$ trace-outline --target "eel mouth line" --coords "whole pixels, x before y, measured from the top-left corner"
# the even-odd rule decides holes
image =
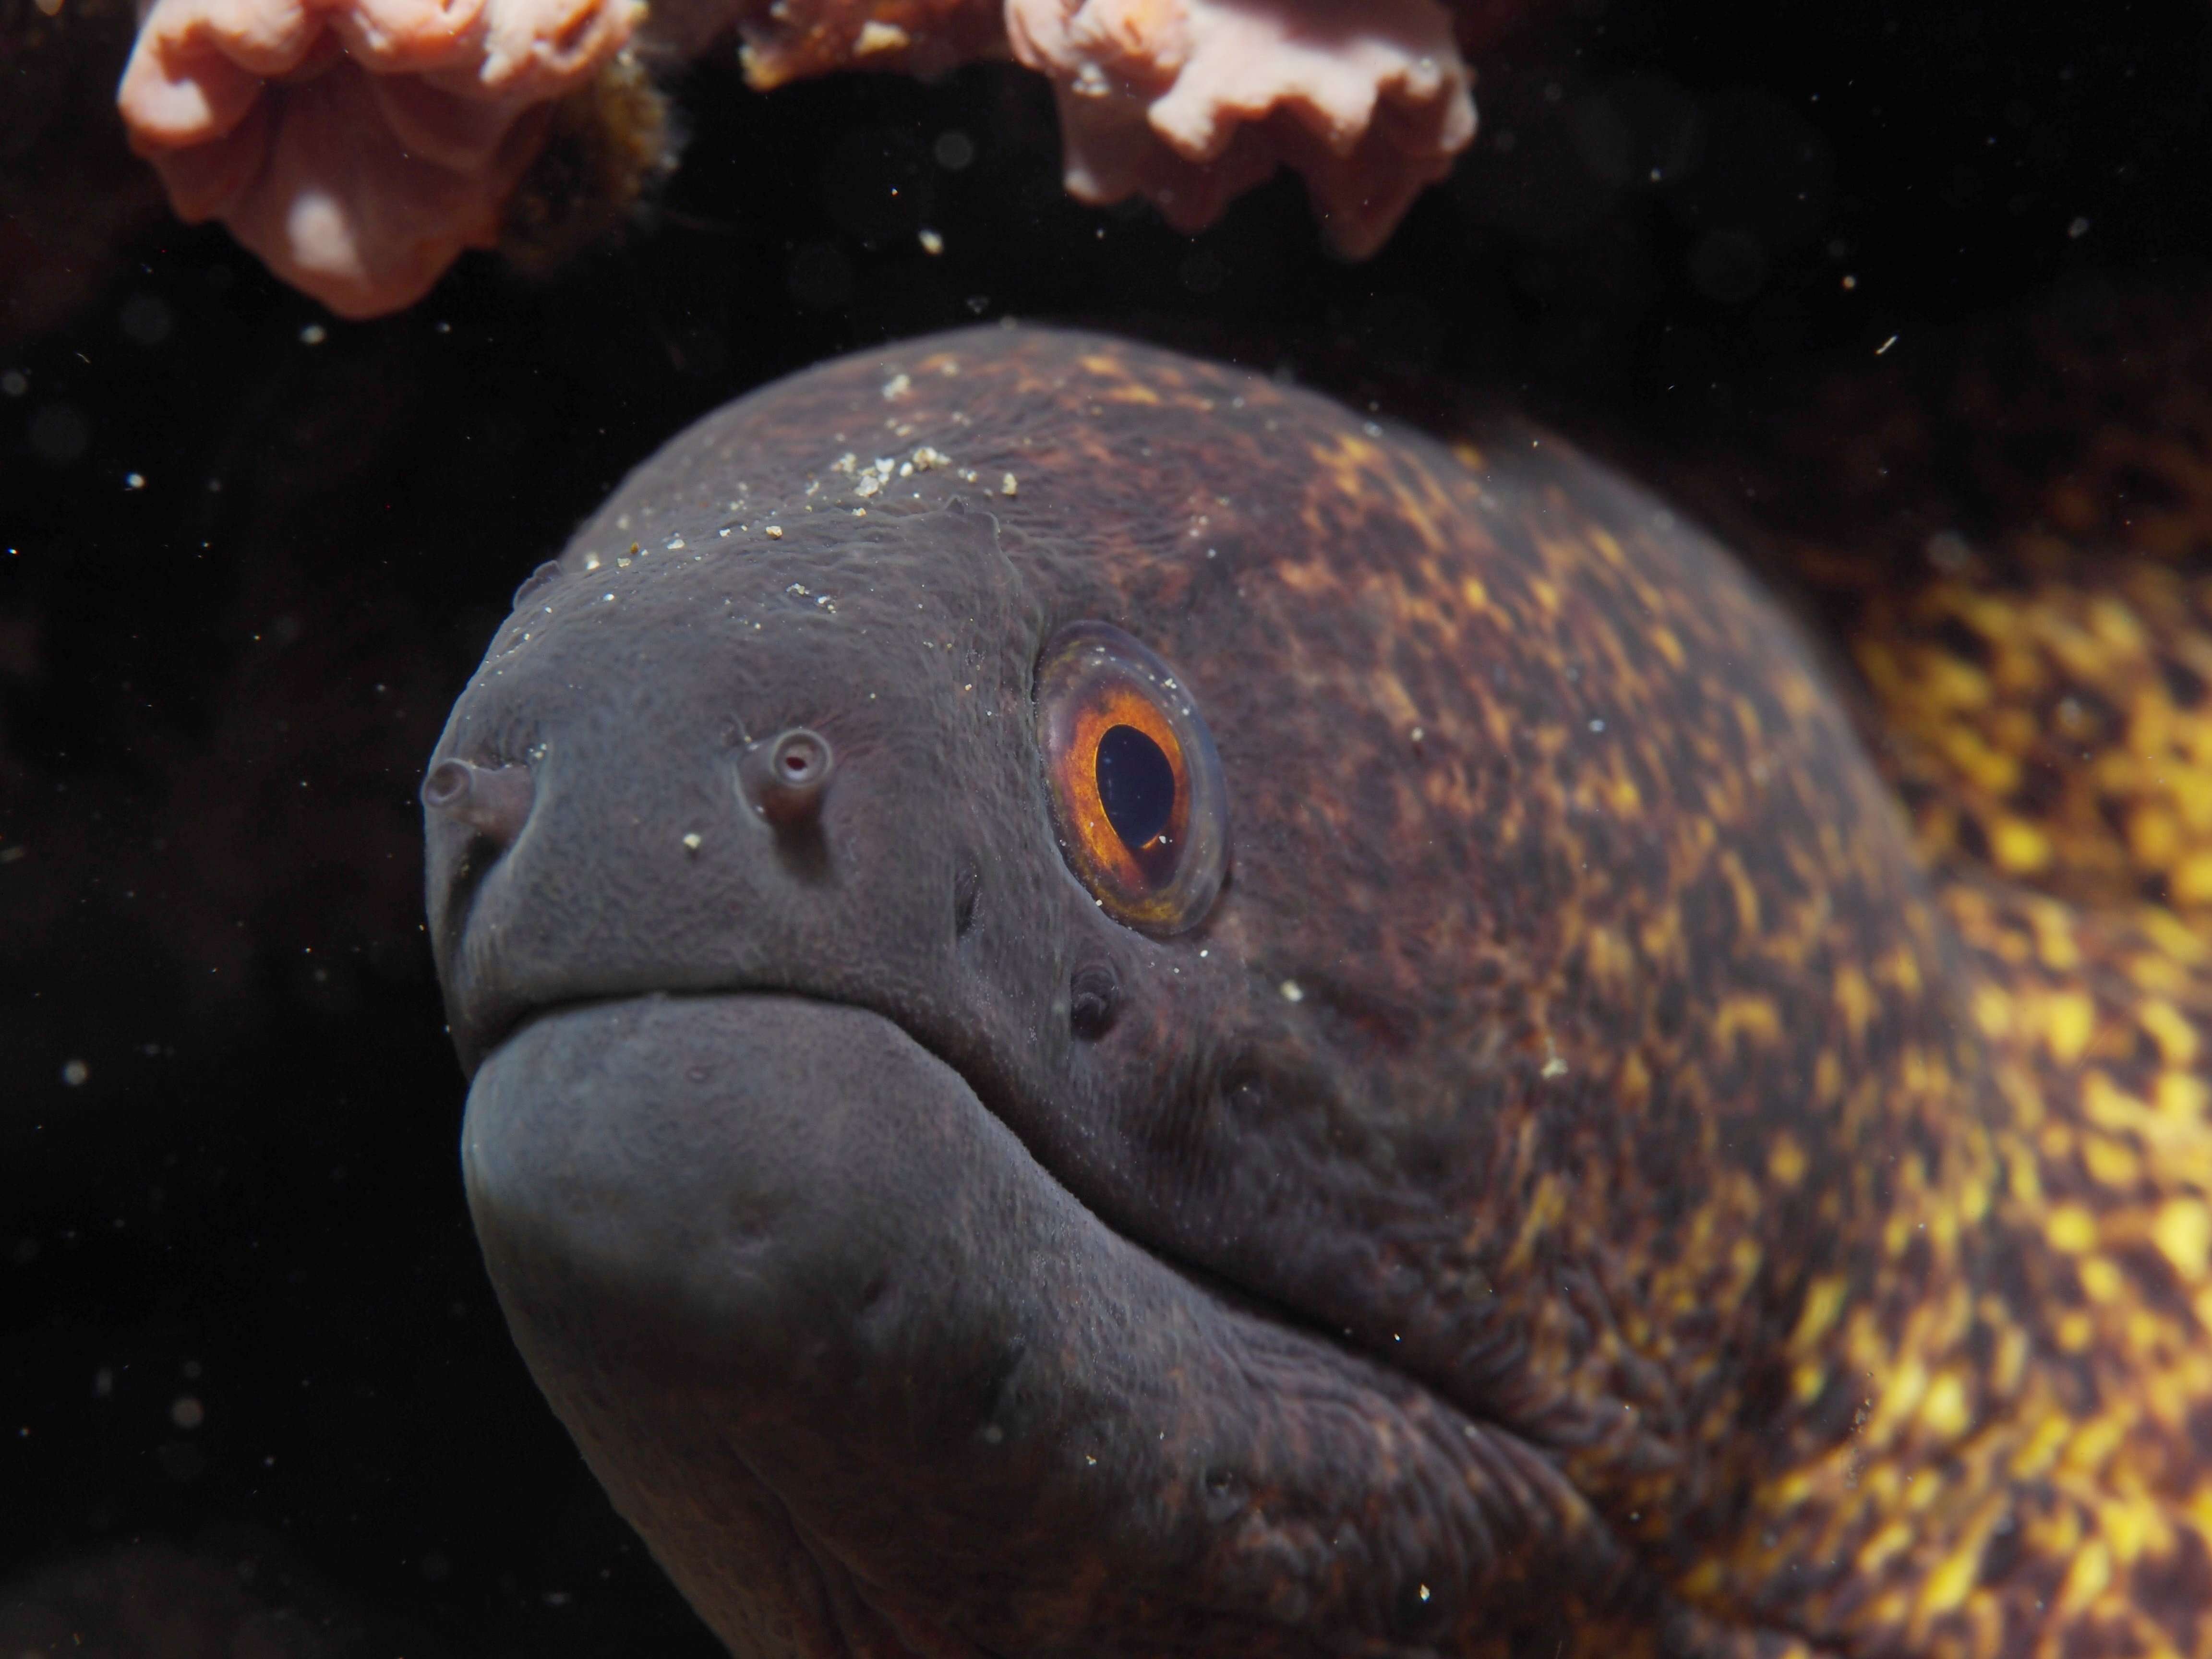
[[[958,1633],[957,1651],[1306,1654],[1317,1628],[1340,1644],[1431,1647],[1450,1629],[1551,1617],[1557,1602],[1530,1592],[1531,1574],[1611,1600],[1625,1571],[1615,1540],[1548,1459],[1516,1437],[1462,1414],[1419,1382],[1153,1252],[1106,1224],[1033,1156],[967,1078],[889,1016],[846,1002],[749,987],[738,992],[569,999],[519,1016],[477,1071],[464,1128],[464,1166],[480,1243],[520,1348],[602,1482],[716,1631],[739,1652],[793,1650],[757,1637],[797,1604],[763,1608],[793,1535],[814,1541],[894,1627]],[[835,1653],[827,1634],[797,1650]],[[762,1563],[759,1584],[730,1565]]]
[[[542,1023],[589,1011],[635,1003],[766,998],[871,1014],[890,1024],[961,1080],[983,1110],[1019,1142],[1042,1170],[1098,1226],[1180,1279],[1194,1292],[1241,1314],[1297,1332],[1315,1341],[1389,1370],[1398,1370],[1387,1354],[1352,1345],[1340,1327],[1332,1326],[1222,1275],[1218,1271],[1133,1235],[1099,1212],[1062,1181],[1043,1152],[1018,1127],[1019,1115],[1008,1112],[996,1097],[1003,1085],[976,1075],[975,1070],[891,1010],[794,986],[757,981],[743,984],[580,995],[526,1006],[507,1018],[481,1048],[477,1066],[489,1065],[502,1047]],[[1489,1414],[1437,1394],[1440,1401],[1495,1433],[1518,1434]],[[1422,1378],[1401,1371],[1412,1385],[1437,1395]]]

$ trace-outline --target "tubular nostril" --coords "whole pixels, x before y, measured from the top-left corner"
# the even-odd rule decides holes
[[[796,728],[782,734],[770,745],[769,772],[777,787],[788,790],[819,787],[826,781],[832,764],[832,755],[827,742],[817,734],[804,728]]]
[[[518,764],[488,769],[463,761],[449,759],[434,765],[424,780],[421,793],[425,807],[462,823],[503,845],[513,843],[529,815],[534,792],[530,768]]]
[[[464,763],[449,759],[434,766],[427,775],[422,788],[422,799],[425,805],[438,811],[446,811],[465,795],[468,791],[471,769]]]
[[[834,768],[834,754],[826,738],[806,728],[792,728],[766,744],[755,744],[746,751],[740,766],[757,811],[778,829],[798,829],[816,821]]]

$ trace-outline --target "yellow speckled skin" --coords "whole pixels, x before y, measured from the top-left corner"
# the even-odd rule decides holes
[[[2001,550],[2008,580],[1980,568],[1990,556],[1960,551],[1954,574],[1871,600],[1854,649],[1868,680],[1896,721],[1899,769],[1930,850],[1961,852],[2012,875],[2092,906],[2147,899],[2202,921],[2212,916],[2212,576],[2134,557],[2086,558],[2048,533]]]
[[[617,495],[564,559],[622,592],[660,546],[795,556],[967,501],[988,507],[998,544],[1047,623],[1093,616],[1128,628],[1186,674],[1216,738],[1232,803],[1234,874],[1206,932],[1125,958],[1125,975],[1176,973],[1172,1000],[1133,999],[1116,1036],[1153,1067],[1133,1084],[1007,1094],[1014,1131],[1098,1216],[1170,1260],[1197,1264],[1395,1369],[1565,1476],[1522,1563],[1397,1653],[2095,1656],[2212,1653],[2212,957],[2203,927],[2212,733],[2202,706],[2209,601],[2179,565],[2014,564],[1981,586],[1956,568],[1856,612],[1847,644],[1904,741],[1888,758],[1910,817],[1790,625],[1723,551],[1652,500],[1540,434],[1501,425],[1449,448],[1236,372],[1085,336],[984,331],[823,368],[718,416]],[[1001,647],[981,615],[946,620],[928,663],[985,662]]]
[[[2208,362],[2171,344],[2204,335],[2170,305],[2144,301],[2037,316],[1983,344],[1951,398],[2000,527],[1984,539],[1942,528],[1950,513],[1920,507],[1921,535],[1792,538],[1795,560],[1841,621],[1842,642],[1869,691],[1886,769],[1900,787],[1948,921],[1966,948],[1972,1021],[1993,1086],[1986,1130],[1959,1125],[1972,1175],[1928,1198],[1928,1232],[1946,1237],[1988,1212],[2004,1254],[1992,1265],[1960,1250],[1900,1340],[1863,1332],[1846,1350],[1870,1375],[1869,1420],[1838,1469],[1796,1470],[1763,1494],[1782,1548],[1816,1555],[1847,1535],[1860,1571],[1835,1591],[1855,1627],[1885,1632],[1903,1650],[1967,1653],[2202,1654],[2212,1650],[2212,568],[2206,566]],[[1905,1459],[1875,1474],[1869,1454],[1931,1433],[1958,1449],[1932,1470]],[[1845,463],[1871,471],[1879,440]],[[1875,392],[1891,422],[1909,403]]]

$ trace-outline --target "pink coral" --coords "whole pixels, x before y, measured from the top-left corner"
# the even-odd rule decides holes
[[[502,207],[542,142],[547,102],[583,83],[625,44],[642,8],[632,0],[153,0],[118,94],[134,147],[160,171],[179,214],[192,221],[218,216],[281,276],[346,316],[368,316],[399,308],[421,296],[463,248],[494,242]]]
[[[1331,240],[1343,253],[1362,258],[1378,248],[1419,191],[1444,174],[1475,131],[1468,76],[1454,45],[1450,15],[1433,0],[1007,0],[1006,26],[1019,60],[1053,78],[1061,113],[1067,187],[1080,199],[1104,204],[1141,191],[1178,228],[1192,232],[1213,220],[1235,195],[1267,178],[1285,161],[1304,176]]]
[[[605,70],[642,15],[641,0],[152,0],[118,95],[135,147],[159,168],[180,215],[221,218],[282,276],[347,316],[399,309],[425,292],[462,249],[496,241],[504,206],[544,142],[549,103]],[[1355,258],[1379,248],[1418,192],[1446,173],[1474,132],[1469,76],[1454,42],[1452,14],[1437,0],[664,0],[652,26],[662,56],[700,52],[736,21],[756,87],[853,66],[936,73],[967,58],[1012,53],[1053,81],[1061,111],[1068,189],[1095,204],[1144,194],[1178,228],[1194,232],[1285,162],[1304,175],[1333,243]],[[1462,13],[1519,7],[1526,0],[1459,0]]]

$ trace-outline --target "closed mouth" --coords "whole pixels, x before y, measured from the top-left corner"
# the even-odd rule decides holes
[[[890,1014],[841,1000],[753,984],[720,991],[574,996],[517,1012],[488,1052],[471,1094],[467,1162],[480,1238],[524,1353],[611,1492],[713,1623],[726,1572],[685,1573],[667,1528],[690,1525],[654,1471],[682,1467],[732,1516],[729,1549],[754,1559],[769,1529],[804,1547],[815,1651],[852,1655],[1022,1652],[1077,1613],[1160,1653],[1279,1652],[1283,1628],[1320,1618],[1350,1640],[1426,1644],[1435,1619],[1529,1617],[1516,1538],[1573,1532],[1595,1563],[1619,1563],[1602,1525],[1535,1449],[1297,1316],[1132,1239],[1100,1218],[1029,1151],[973,1077]],[[1187,1595],[1203,1644],[1153,1622]],[[793,1595],[793,1566],[761,1565]],[[1024,1516],[1003,1534],[978,1516]],[[753,1628],[742,1607],[717,1630]]]

